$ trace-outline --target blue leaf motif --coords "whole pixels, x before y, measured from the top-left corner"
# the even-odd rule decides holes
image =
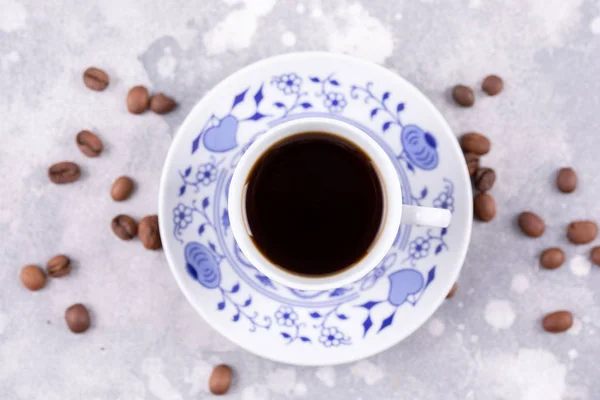
[[[435,278],[435,271],[436,267],[435,266],[431,268],[431,269],[428,273],[427,281],[425,285],[425,289]]]
[[[317,77],[309,77],[310,80],[315,83],[319,83],[320,81],[321,80]]]
[[[247,89],[235,96],[231,109],[235,108],[237,105],[244,101],[245,96],[249,88],[247,88]]]
[[[184,253],[185,261],[186,259],[188,273],[196,280],[205,287],[211,289],[219,287],[221,280],[221,272],[217,261],[212,253],[202,244],[195,242],[190,242],[185,246]]]
[[[216,247],[214,243],[210,242],[208,242],[209,247],[215,254],[216,252]]]
[[[239,283],[237,283],[232,287],[231,292],[232,293],[237,293],[239,291],[240,287]]]
[[[186,189],[186,185],[185,184],[181,186],[179,192],[179,196],[181,196],[185,193]]]
[[[201,235],[205,232],[205,225],[203,222],[203,225],[202,223],[198,229],[198,234]]]
[[[275,102],[274,105],[275,107],[280,108],[285,108],[285,104],[284,104],[280,102]]]
[[[436,255],[440,253],[441,252],[443,247],[442,244],[440,244],[436,247],[435,252]]]
[[[317,312],[313,312],[309,314],[311,317],[317,319],[315,318],[320,318],[321,316],[321,314]]]
[[[341,320],[346,320],[349,318],[344,314],[337,314],[337,317]]]
[[[192,150],[191,152],[193,155],[196,151],[198,149],[201,136],[201,134],[199,134],[194,140],[192,144]]]
[[[407,161],[407,167],[410,171],[415,172],[415,170],[411,163],[408,163]]]
[[[440,235],[443,236],[445,236],[447,233],[447,228],[442,228]]]
[[[311,341],[308,337],[302,336],[300,336],[300,340],[303,342],[311,342]]]
[[[280,333],[282,337],[286,339],[290,339],[291,337],[288,333],[284,332],[282,332]]]
[[[258,106],[263,99],[263,93],[262,95],[263,85],[261,85],[259,89],[254,96],[254,98],[256,106]]]
[[[344,288],[336,288],[330,293],[329,297],[335,297],[340,296],[346,293],[348,290]]]
[[[232,321],[235,322],[237,322],[239,320],[240,316],[240,314],[239,313],[235,314],[232,318]]]
[[[328,82],[334,86],[339,86],[339,82],[336,80],[332,79]]]
[[[251,116],[247,118],[247,120],[251,120],[256,121],[261,119],[267,116],[257,111],[256,113]]]
[[[378,332],[380,332],[384,329],[392,324],[393,320],[396,310],[394,310],[388,317],[383,320]]]
[[[243,307],[245,307],[249,306],[252,302],[252,298],[250,296],[244,303]]]
[[[422,191],[421,192],[421,199],[425,198],[427,195],[428,191],[427,187],[424,187]]]
[[[382,127],[383,132],[387,131],[391,125],[392,122],[390,121],[388,121],[384,123]]]
[[[266,276],[261,274],[257,274],[256,277],[264,286],[274,287],[274,286],[271,280]]]
[[[228,211],[227,209],[224,209],[221,220],[222,220],[222,224],[224,228],[228,228],[230,225],[230,221]]]
[[[217,306],[218,310],[223,310],[225,307],[225,302],[223,301],[221,302],[219,302]]]
[[[379,109],[380,108],[376,108],[372,109],[370,114],[371,118],[371,119],[378,113]]]
[[[205,209],[209,206],[210,202],[209,201],[209,197],[205,197],[202,202],[202,206],[204,210]]]
[[[364,321],[362,325],[364,330],[363,337],[366,336],[367,333],[372,326],[373,324],[370,315],[364,320]]]
[[[300,104],[302,105],[301,106],[305,109],[311,108],[312,107],[311,103],[305,102]]]
[[[384,102],[389,98],[390,94],[389,90],[388,92],[385,92],[382,97],[382,102]]]
[[[380,303],[380,301],[369,301],[365,303],[364,303],[358,306],[364,308],[368,310],[369,310],[375,306],[376,305]]]
[[[189,167],[185,170],[184,175],[186,177],[190,175],[192,169],[191,166]]]
[[[398,103],[396,110],[397,112],[398,113],[404,110],[405,108],[405,104],[403,103]]]

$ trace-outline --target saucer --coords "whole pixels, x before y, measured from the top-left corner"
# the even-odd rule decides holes
[[[420,91],[400,77],[377,65],[346,56],[324,53],[293,53],[270,58],[248,66],[222,81],[195,106],[182,125],[171,146],[163,170],[159,199],[159,219],[162,242],[172,273],[185,296],[204,319],[223,335],[246,350],[271,360],[298,365],[330,365],[355,361],[383,351],[404,339],[425,322],[441,304],[456,280],[466,255],[472,224],[472,191],[464,159],[456,139],[443,117]],[[360,280],[346,286],[324,291],[305,291],[288,288],[260,273],[242,254],[231,232],[227,201],[229,185],[236,164],[252,142],[272,127],[287,121],[308,116],[327,117],[354,125],[376,140],[393,161],[401,181],[403,203],[450,209],[453,221],[447,229],[401,225],[392,248],[379,265]]]

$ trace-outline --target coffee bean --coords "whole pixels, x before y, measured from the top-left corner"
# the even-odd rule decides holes
[[[138,232],[138,225],[134,219],[130,216],[121,214],[117,216],[113,219],[111,223],[112,229],[116,236],[123,240],[130,240],[136,236]]]
[[[598,228],[596,223],[592,221],[575,221],[568,225],[567,230],[567,237],[572,243],[577,244],[586,244],[592,242],[596,237],[598,232]]]
[[[545,331],[552,333],[558,333],[563,332],[569,329],[573,324],[573,315],[568,311],[560,310],[562,311],[556,311],[546,315],[542,321],[542,326]]]
[[[591,249],[590,256],[591,261],[598,266],[600,266],[600,246],[598,246]]]
[[[90,326],[90,315],[88,309],[82,304],[74,304],[67,309],[65,313],[65,319],[69,329],[74,333],[82,333],[86,331]]]
[[[83,130],[78,133],[76,137],[76,142],[79,148],[86,156],[91,157],[96,157],[101,153],[103,149],[103,145],[102,141],[98,137],[98,136],[91,132],[86,130]]]
[[[470,153],[468,152],[464,154],[464,155],[467,166],[468,172],[469,172],[469,176],[473,176],[479,167],[480,160],[478,155],[474,153]]]
[[[555,269],[559,267],[564,263],[565,259],[565,254],[562,249],[554,247],[555,248],[550,248],[543,251],[540,257],[540,263],[543,268],[548,269]]]
[[[126,101],[127,107],[130,112],[134,114],[141,114],[147,110],[150,102],[148,90],[143,86],[135,86],[130,89],[128,93]]]
[[[44,287],[46,282],[46,278],[41,268],[35,265],[26,265],[21,271],[20,277],[23,284],[26,288],[32,291],[36,291]]]
[[[122,176],[117,178],[113,184],[111,188],[111,197],[116,201],[121,201],[125,200],[129,198],[133,190],[134,185],[132,179],[126,176]]]
[[[84,71],[83,78],[84,84],[90,89],[97,91],[102,91],[108,86],[109,82],[109,77],[106,72],[100,69],[94,67],[90,67]]]
[[[572,168],[561,168],[557,175],[556,181],[557,187],[561,192],[565,193],[569,193],[573,192],[576,188],[578,180],[577,176],[575,172]]]
[[[452,96],[455,102],[459,105],[463,107],[470,107],[474,105],[475,99],[473,91],[470,87],[463,85],[456,85],[452,91]]]
[[[490,96],[494,96],[500,93],[503,89],[503,80],[499,77],[495,75],[489,75],[483,80],[482,85],[482,90]]]
[[[491,145],[490,140],[485,136],[479,133],[475,132],[471,132],[465,134],[461,137],[460,142],[461,147],[465,153],[474,153],[480,156],[486,154],[490,151]]]
[[[475,217],[481,221],[488,222],[494,218],[496,214],[496,205],[493,197],[486,193],[479,193],[474,199],[474,211]]]
[[[64,184],[71,183],[77,180],[80,176],[80,169],[78,165],[72,162],[64,161],[53,165],[49,168],[48,173],[49,178],[53,183],[58,184]]]
[[[52,258],[48,261],[46,266],[46,270],[49,276],[56,278],[64,276],[70,273],[72,268],[70,259],[65,255],[57,255]]]
[[[496,180],[496,174],[494,170],[490,168],[479,168],[476,172],[473,179],[476,189],[482,192],[486,192],[490,190],[493,186]]]
[[[219,395],[225,394],[229,389],[231,384],[232,376],[232,370],[229,366],[221,364],[215,367],[212,372],[209,379],[209,389],[212,394]]]
[[[457,289],[457,285],[455,282],[452,287],[448,293],[446,297],[446,299],[450,299],[450,298],[454,297],[455,294]]]
[[[522,212],[518,218],[518,223],[520,228],[525,235],[532,237],[539,237],[544,233],[545,229],[545,224],[543,220],[537,215],[531,212]]]
[[[138,233],[141,241],[143,245],[146,249],[157,250],[162,248],[162,244],[160,236],[158,221],[158,217],[155,215],[151,215],[143,218],[140,222],[138,228]]]
[[[150,100],[150,108],[154,113],[159,114],[165,114],[173,110],[176,106],[176,102],[171,98],[167,96],[162,93],[159,93],[152,96]]]

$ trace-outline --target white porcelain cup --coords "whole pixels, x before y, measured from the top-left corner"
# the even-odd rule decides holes
[[[402,191],[398,174],[392,161],[383,149],[367,134],[358,128],[344,122],[327,118],[310,117],[293,120],[276,126],[257,139],[247,150],[236,166],[229,189],[228,205],[231,227],[235,238],[242,252],[255,267],[271,279],[292,288],[304,290],[323,290],[340,287],[356,281],[365,275],[379,263],[391,248],[401,224],[422,225],[436,227],[447,227],[450,222],[451,214],[447,209],[443,209],[406,205],[402,205]],[[351,266],[331,275],[319,276],[307,276],[289,272],[267,259],[256,247],[252,239],[252,233],[248,226],[245,207],[245,199],[248,177],[256,161],[275,144],[292,136],[307,132],[325,132],[342,138],[354,144],[370,157],[378,173],[384,195],[384,211],[378,234],[365,256]]]

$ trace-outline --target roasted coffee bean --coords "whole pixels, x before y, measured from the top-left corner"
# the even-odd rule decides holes
[[[539,237],[544,233],[545,229],[545,224],[543,220],[537,215],[531,212],[522,212],[518,218],[518,223],[520,228],[525,235],[532,237]]]
[[[561,168],[557,175],[556,181],[557,187],[561,192],[565,193],[569,193],[573,192],[576,188],[578,180],[577,176],[575,172],[572,168]]]
[[[495,75],[489,75],[483,80],[482,85],[482,89],[487,95],[494,96],[500,93],[503,89],[503,80],[499,77]]]
[[[53,183],[58,184],[64,184],[71,183],[77,180],[80,176],[80,169],[78,165],[72,162],[64,161],[53,165],[49,168],[48,173],[49,178]]]
[[[84,84],[90,89],[97,91],[102,91],[108,86],[109,82],[109,77],[106,72],[100,69],[94,67],[90,67],[84,71],[83,78]]]
[[[465,134],[461,137],[460,142],[461,147],[465,153],[474,153],[480,156],[486,154],[490,151],[491,145],[490,140],[485,136],[479,133],[475,132],[471,132]]]
[[[138,228],[138,233],[141,241],[143,245],[146,249],[157,250],[162,248],[162,244],[160,236],[158,221],[158,217],[155,215],[151,215],[143,218],[140,222]]]
[[[118,201],[123,201],[129,198],[133,190],[134,185],[132,179],[126,176],[122,176],[117,178],[113,184],[111,188],[111,196],[113,200]]]
[[[44,287],[46,282],[46,278],[41,268],[35,265],[26,265],[21,271],[20,277],[23,284],[26,288],[32,291],[36,291]]]
[[[490,168],[479,168],[475,173],[473,180],[476,189],[482,192],[486,192],[490,190],[493,186],[496,180],[496,174],[494,170]]]
[[[121,214],[113,218],[111,225],[112,229],[116,236],[123,240],[130,240],[136,236],[138,232],[138,225],[134,219],[130,216]]]
[[[596,237],[598,232],[598,228],[596,223],[592,221],[575,221],[568,225],[567,230],[567,237],[572,243],[577,244],[586,244],[592,242]]]
[[[146,111],[148,108],[150,100],[148,90],[143,86],[135,86],[130,89],[128,93],[126,101],[127,107],[130,112],[134,114],[140,114]]]
[[[86,130],[83,130],[78,133],[76,137],[76,142],[81,151],[88,157],[97,157],[101,153],[103,149],[103,145],[102,141],[98,137],[98,136],[91,132]]]
[[[57,255],[52,258],[47,262],[46,266],[46,270],[49,276],[56,278],[64,276],[70,273],[72,268],[70,259],[65,255]]]
[[[150,100],[150,108],[154,113],[159,114],[164,114],[168,113],[173,110],[176,106],[175,100],[167,96],[162,93],[159,93],[152,96]]]
[[[479,167],[480,160],[478,155],[474,153],[470,153],[468,152],[464,154],[464,155],[467,166],[468,172],[469,172],[469,176],[473,176]]]
[[[591,249],[590,256],[591,261],[598,266],[600,266],[600,246],[598,246]]]
[[[540,263],[543,268],[548,269],[555,269],[559,267],[564,263],[565,259],[565,254],[562,249],[554,247],[555,248],[550,248],[543,251],[540,257]]]
[[[65,313],[65,319],[69,329],[74,333],[82,333],[86,331],[90,326],[90,315],[88,309],[82,304],[74,304],[67,309]]]
[[[496,214],[496,205],[493,197],[486,193],[480,193],[474,197],[474,211],[475,217],[481,221],[487,222],[492,220]]]
[[[452,96],[455,102],[459,105],[463,107],[470,107],[474,105],[475,99],[473,91],[470,87],[463,85],[456,85],[452,91]]]
[[[231,384],[232,378],[232,370],[229,366],[221,364],[215,367],[212,372],[209,379],[209,389],[212,394],[219,395],[225,394],[229,389]]]
[[[571,328],[573,324],[573,315],[568,311],[560,310],[562,311],[556,311],[546,315],[542,321],[542,326],[545,331],[552,333],[558,333],[563,332]]]
[[[455,294],[457,289],[457,285],[455,282],[452,287],[448,293],[446,297],[446,299],[450,299],[450,298],[454,297]]]

